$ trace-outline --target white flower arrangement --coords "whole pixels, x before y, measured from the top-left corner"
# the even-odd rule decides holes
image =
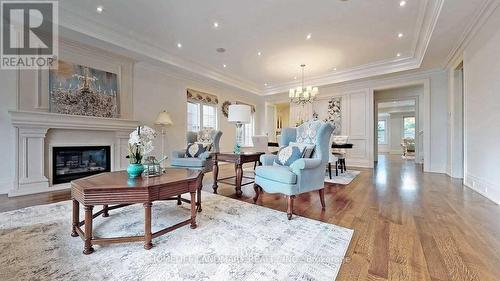
[[[154,150],[153,141],[156,136],[156,132],[151,128],[147,126],[140,126],[130,134],[128,143],[129,149],[129,154],[127,157],[131,164],[140,164],[144,156],[149,154]]]

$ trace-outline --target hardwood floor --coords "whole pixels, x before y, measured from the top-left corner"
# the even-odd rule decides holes
[[[478,194],[462,186],[461,181],[453,180],[442,174],[421,173],[421,167],[410,161],[402,161],[399,156],[381,155],[376,169],[361,169],[361,174],[348,186],[328,185],[325,191],[326,211],[321,211],[318,192],[303,194],[297,197],[294,211],[298,215],[354,229],[354,235],[337,280],[500,280],[500,207]],[[0,196],[0,212],[33,205],[50,203],[69,199],[69,191],[12,198]],[[265,194],[259,198],[257,204],[285,212],[286,206],[285,198],[279,195]],[[220,183],[218,193],[235,199],[234,187]],[[241,200],[251,203],[254,195],[252,185],[243,186],[243,195]],[[233,166],[221,164],[220,177],[234,173]],[[204,182],[204,190],[211,191],[212,174],[206,174]]]

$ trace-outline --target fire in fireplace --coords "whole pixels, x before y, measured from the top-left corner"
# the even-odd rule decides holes
[[[79,146],[77,147],[53,147],[53,165],[52,178],[53,184],[65,183],[80,178],[104,172],[110,172],[110,146]]]

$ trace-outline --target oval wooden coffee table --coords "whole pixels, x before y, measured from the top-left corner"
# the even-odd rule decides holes
[[[125,171],[104,173],[89,177],[76,180],[71,182],[71,193],[73,204],[72,229],[71,235],[75,237],[80,236],[84,242],[83,254],[91,254],[94,250],[92,246],[115,243],[144,241],[144,248],[148,250],[152,248],[152,239],[190,223],[191,228],[196,228],[196,192],[201,189],[203,175],[201,171],[187,169],[167,168],[166,173],[158,177],[130,179]],[[143,236],[116,237],[110,238],[98,238],[92,236],[92,220],[99,216],[108,217],[111,210],[127,206],[133,204],[143,204],[145,216]],[[153,233],[151,229],[151,207],[153,202],[159,200],[177,200],[179,195],[190,192],[191,217],[174,225]],[[81,203],[84,207],[85,216],[84,220],[80,222],[79,213]],[[102,210],[92,213],[95,205],[103,205]]]

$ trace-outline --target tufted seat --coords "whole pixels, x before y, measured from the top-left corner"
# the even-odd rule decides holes
[[[260,166],[256,168],[255,173],[258,176],[262,178],[278,182],[289,184],[296,184],[297,180],[297,175],[291,171],[288,167],[278,166]]]

